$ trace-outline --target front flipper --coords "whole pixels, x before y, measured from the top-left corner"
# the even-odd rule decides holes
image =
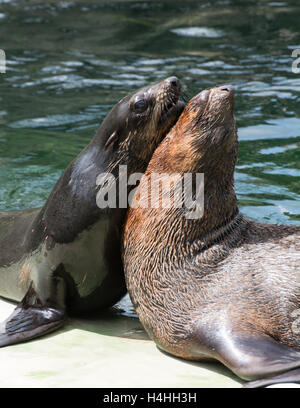
[[[31,286],[24,298],[9,317],[9,318],[0,325],[0,347],[2,347],[30,340],[48,333],[62,326],[65,320],[65,314],[64,310],[57,308],[43,305],[36,296]]]
[[[253,335],[253,333],[249,332],[249,337],[246,337],[246,332],[239,336],[236,333],[231,340],[225,345],[221,356],[225,364],[240,377],[246,380],[254,380],[266,377],[274,376],[294,369],[300,367],[300,352],[276,341],[268,335],[260,334]]]
[[[288,371],[282,374],[272,377],[260,379],[255,381],[251,381],[247,383],[242,387],[247,388],[255,388],[264,387],[270,385],[282,383],[300,383],[300,368],[294,370]]]
[[[235,329],[234,331],[227,322],[224,326],[216,324],[209,327],[198,328],[193,339],[198,338],[198,343],[209,354],[220,361],[241,378],[248,381],[259,380],[248,384],[253,387],[262,386],[282,382],[300,382],[300,352],[292,348],[278,342],[267,334],[256,331],[255,328],[249,328],[240,333]]]

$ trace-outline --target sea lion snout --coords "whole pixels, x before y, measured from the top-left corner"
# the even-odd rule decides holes
[[[180,80],[175,76],[171,76],[173,77],[170,77],[165,80],[167,84],[171,85],[171,86],[179,91],[181,90],[181,85]]]
[[[228,169],[232,169],[237,150],[237,136],[235,120],[233,115],[234,99],[234,89],[232,85],[223,85],[221,86],[203,90],[191,99],[183,111],[175,126],[172,128],[167,137],[168,145],[163,145],[164,153],[169,148],[168,161],[167,159],[168,170],[172,169],[173,172],[189,172],[193,171],[211,173],[213,178],[215,170],[211,167],[212,163],[218,161],[221,156],[224,162],[224,154],[228,163]],[[163,171],[168,171],[165,167]]]
[[[203,140],[203,135],[210,136],[214,129],[221,126],[227,131],[231,131],[234,127],[233,109],[234,103],[234,87],[231,85],[223,85],[221,86],[203,90],[191,99],[178,122],[177,123],[177,128],[182,130],[178,133],[192,136],[201,137]]]
[[[233,105],[235,93],[234,87],[231,85],[223,85],[219,87],[213,89],[214,95],[214,97],[222,100],[223,101],[229,101],[229,103],[233,108]]]
[[[202,124],[202,122],[204,118],[211,120],[216,123],[218,122],[218,118],[225,118],[226,117],[227,119],[226,121],[230,122],[230,118],[233,117],[234,94],[234,87],[232,85],[222,85],[223,86],[216,87],[208,90],[204,90],[194,97],[189,104],[192,106],[193,110],[197,112],[197,119],[196,120],[198,125]],[[201,122],[198,122],[198,120],[197,120],[199,118],[201,117]],[[225,123],[224,120],[222,119],[223,124]]]
[[[181,82],[176,76],[172,76],[167,78],[157,85],[157,89],[153,89],[152,92],[154,93],[156,101],[156,108],[153,113],[159,118],[157,125],[165,132],[165,125],[170,129],[176,122],[179,117],[183,111],[185,107],[185,103],[180,100],[181,89],[182,87]]]
[[[213,104],[215,100],[217,100],[221,98],[223,100],[228,99],[232,101],[232,103],[234,99],[234,95],[235,91],[233,86],[231,85],[224,85],[210,89],[206,89],[202,91],[193,98],[191,102],[194,106],[198,106],[201,110],[208,107],[208,105],[212,105]]]
[[[206,99],[206,102],[209,102],[209,104],[213,104],[216,100],[220,100],[224,101],[228,99],[233,103],[235,91],[233,86],[228,84],[217,87],[213,88],[207,91],[207,90],[201,92],[200,95],[201,95],[200,99],[202,100]]]
[[[234,95],[234,87],[231,85],[225,85],[221,86],[217,89],[220,89],[220,91],[228,92],[230,94]]]

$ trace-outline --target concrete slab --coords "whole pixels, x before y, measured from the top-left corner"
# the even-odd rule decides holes
[[[134,387],[138,388],[147,387],[206,387],[240,387],[242,383],[227,369],[220,364],[201,364],[189,362],[169,356],[161,352],[156,348],[155,343],[148,338],[133,310],[128,309],[129,300],[125,298],[114,310],[86,318],[70,318],[64,328],[51,334],[29,342],[0,349],[1,368],[0,373],[0,388],[7,387],[47,387],[68,387],[95,387],[99,388],[110,387]],[[16,305],[0,299],[0,321],[5,320]]]

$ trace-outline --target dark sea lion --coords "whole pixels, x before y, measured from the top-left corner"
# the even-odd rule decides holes
[[[205,360],[218,359],[242,379],[258,381],[248,383],[248,386],[261,386],[271,383],[293,381],[300,381],[300,227],[291,225],[274,225],[255,222],[246,218],[239,212],[234,187],[234,170],[237,158],[238,145],[236,126],[233,114],[234,92],[232,87],[224,86],[201,92],[190,101],[178,121],[156,150],[134,196],[138,201],[147,205],[129,209],[123,233],[123,259],[127,288],[139,318],[149,335],[161,349],[188,360]],[[195,219],[187,218],[187,206],[163,208],[160,201],[165,193],[162,189],[156,199],[159,204],[157,209],[146,200],[151,190],[150,177],[155,173],[163,180],[165,175],[204,173],[203,216]],[[176,191],[176,182],[173,186],[173,198]]]
[[[118,175],[119,165],[126,165],[128,174],[145,171],[152,154],[164,135],[176,121],[183,109],[183,103],[179,101],[181,85],[177,77],[170,77],[156,84],[143,88],[121,100],[111,111],[105,119],[91,142],[67,168],[54,188],[43,208],[26,211],[0,212],[0,296],[20,302],[14,312],[0,327],[0,346],[21,342],[49,332],[62,325],[67,312],[83,312],[108,307],[116,303],[126,292],[120,249],[121,228],[127,209],[122,207],[101,209],[96,204],[97,185],[96,180],[98,175],[107,172]]]

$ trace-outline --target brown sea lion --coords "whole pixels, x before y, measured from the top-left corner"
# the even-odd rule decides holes
[[[274,225],[255,222],[245,218],[239,211],[234,186],[234,170],[237,158],[238,146],[236,125],[233,114],[234,90],[230,85],[203,91],[190,101],[176,124],[156,150],[135,194],[135,199],[144,205],[129,210],[123,234],[123,258],[127,288],[136,311],[147,332],[160,348],[174,355],[190,360],[204,360],[217,359],[244,380],[256,380],[247,386],[260,386],[277,382],[300,381],[300,227],[291,225]],[[155,174],[163,181],[169,174],[204,173],[203,215],[195,219],[188,217],[188,209],[184,202],[181,208],[171,207],[163,208],[160,200],[164,197],[165,191],[160,188],[155,206],[148,198],[152,186],[150,178]],[[173,185],[173,199],[175,196],[177,179]]]
[[[0,296],[20,302],[14,312],[0,327],[0,347],[28,340],[40,336],[56,329],[63,324],[67,313],[100,310],[116,303],[126,292],[120,249],[121,243],[121,230],[126,212],[127,189],[126,184],[122,199],[126,206],[117,200],[114,208],[99,208],[95,200],[101,186],[97,181],[99,175],[108,172],[117,177],[119,173],[119,165],[126,166],[128,177],[134,173],[145,171],[153,152],[158,144],[178,118],[183,109],[183,104],[179,101],[181,86],[180,81],[174,76],[157,83],[143,88],[125,97],[110,111],[90,143],[66,169],[57,183],[43,208],[16,212],[0,212]]]

